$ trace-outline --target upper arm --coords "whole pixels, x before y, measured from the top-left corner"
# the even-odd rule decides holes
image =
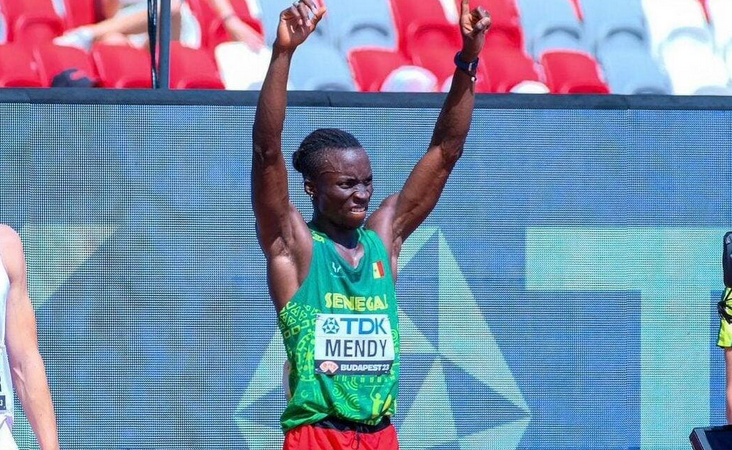
[[[0,229],[0,253],[2,257],[2,262],[10,281],[10,287],[7,299],[6,314],[6,335],[5,340],[11,365],[15,366],[19,360],[32,351],[37,351],[38,346],[35,315],[28,291],[27,274],[25,258],[21,241],[17,233],[9,227],[2,225]]]
[[[402,242],[417,229],[433,210],[439,200],[450,174],[459,156],[451,152],[446,152],[439,146],[432,146],[414,167],[401,191],[392,201],[391,205],[393,209],[391,220],[392,234],[392,239]]]

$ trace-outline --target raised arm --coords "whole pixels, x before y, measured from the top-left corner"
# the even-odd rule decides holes
[[[368,226],[376,231],[384,241],[390,243],[391,259],[395,261],[404,240],[424,221],[436,205],[454,165],[461,156],[472,118],[474,103],[474,83],[475,77],[474,70],[469,74],[467,69],[456,68],[453,78],[452,84],[435,127],[429,149],[413,169],[401,191],[385,200],[377,211],[370,217]],[[477,60],[484,44],[485,34],[491,23],[489,14],[480,7],[471,11],[468,0],[462,0],[460,26],[463,39],[463,46],[458,58],[466,65]]]
[[[6,309],[6,333],[5,342],[8,354],[14,388],[36,436],[41,450],[59,450],[56,421],[44,365],[38,346],[35,316],[28,292],[25,260],[21,242],[17,234],[9,227],[0,225],[0,246],[3,264],[8,274],[10,285]]]
[[[234,40],[245,43],[254,50],[259,50],[264,47],[264,42],[261,36],[252,28],[241,19],[236,13],[231,3],[231,0],[208,0],[218,13],[219,19],[230,36]]]
[[[268,262],[267,272],[271,295],[278,310],[293,295],[307,274],[306,265],[309,261],[307,249],[309,233],[302,217],[289,200],[287,173],[281,146],[287,99],[287,83],[291,60],[295,49],[307,39],[325,13],[325,8],[318,9],[313,0],[302,0],[281,13],[277,37],[274,43],[272,58],[258,101],[253,130],[252,189],[252,202],[257,224],[258,239]]]

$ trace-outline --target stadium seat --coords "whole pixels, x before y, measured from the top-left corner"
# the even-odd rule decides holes
[[[662,49],[661,57],[672,84],[674,95],[694,95],[703,92],[709,94],[714,91],[722,93],[728,88],[729,80],[729,74],[723,60],[716,54],[706,41],[700,40],[692,35],[678,35],[665,44]]]
[[[170,53],[170,89],[223,89],[225,88],[222,82],[215,63],[210,54],[206,51],[202,49],[195,49],[183,46],[180,42],[171,42]]]
[[[364,92],[379,92],[384,82],[389,75],[398,68],[402,66],[407,66],[411,64],[401,53],[380,49],[354,49],[349,52],[348,60],[353,76],[357,90]]]
[[[457,27],[448,20],[440,0],[390,0],[398,39],[398,47],[404,52],[408,47],[408,40],[414,36],[416,31],[424,24],[430,24],[430,26],[437,24],[448,26],[457,34],[459,34]],[[407,57],[411,56],[407,53]]]
[[[201,45],[213,52],[217,45],[232,40],[225,28],[224,24],[214,8],[210,4],[208,0],[186,0],[189,6],[191,11],[201,27]],[[263,28],[262,23],[251,15],[247,6],[246,1],[242,0],[231,1],[232,6],[237,15],[242,21],[260,34],[263,34]]]
[[[53,38],[63,33],[64,29],[63,21],[57,14],[50,0],[0,0],[0,7],[6,19],[8,28],[8,41],[30,46],[40,43],[48,42]]]
[[[51,86],[54,77],[65,70],[72,69],[77,69],[81,71],[90,79],[95,80],[96,76],[95,69],[87,53],[77,48],[71,47],[58,46],[51,44],[38,45],[33,51],[33,55],[37,64],[39,77],[44,86]]]
[[[581,93],[594,94],[606,94],[610,92],[606,83],[602,80],[598,64],[589,54],[582,52],[560,51],[544,52],[540,60],[546,72],[547,84],[553,94],[577,94]]]
[[[440,84],[453,74],[455,67],[453,61],[455,54],[460,50],[462,42],[456,25],[441,23],[414,23],[409,29],[409,33],[404,54],[416,65],[426,68],[437,76]]]
[[[708,0],[707,3],[710,20],[714,31],[714,35],[716,46],[723,53],[732,50],[732,0]]]
[[[481,60],[479,67],[480,70],[476,87],[476,92],[489,93],[509,93],[517,86],[525,82],[531,82],[542,83],[541,76],[533,59],[521,50],[510,47],[505,48],[492,48],[491,53]]]
[[[290,80],[296,90],[328,90],[351,91],[355,90],[354,82],[345,57],[333,47],[326,42],[313,41],[299,47],[293,58],[290,74]]]
[[[102,44],[93,45],[91,54],[99,76],[101,87],[112,88],[151,88],[151,66],[150,55],[146,50],[138,49],[133,47]]]
[[[587,46],[593,53],[597,53],[602,46],[609,41],[617,39],[623,40],[624,45],[632,45],[633,41],[637,41],[637,46],[641,47],[647,44],[644,14],[640,0],[614,0],[610,3],[606,0],[582,0],[582,6],[584,13],[584,36]]]
[[[327,4],[328,10],[327,19],[330,26],[330,38],[335,46],[346,56],[350,49],[358,47],[379,47],[390,49],[396,49],[396,34],[393,20],[388,0],[371,0],[367,2],[347,0],[328,0]]]
[[[43,87],[35,68],[35,64],[27,49],[22,46],[15,44],[5,44],[0,46],[0,87]]]
[[[696,36],[696,40],[706,40],[711,47],[712,43],[712,38],[702,6],[697,0],[641,0],[646,19],[652,53],[658,55],[662,46],[670,39],[679,34],[692,34]]]
[[[548,51],[585,51],[586,49],[585,45],[574,35],[561,32],[555,32],[542,37],[535,40],[533,48],[533,53],[535,58],[540,58],[542,54]]]
[[[625,48],[619,47],[603,51],[599,57],[601,62],[609,85],[613,93],[625,95],[645,94],[664,95],[671,95],[670,81],[657,65],[647,49]]]
[[[95,5],[95,0],[64,0],[65,18],[66,26],[69,30],[77,27],[94,23],[101,19],[101,11],[97,12]]]
[[[487,34],[485,44],[486,48],[511,46],[522,49],[524,44],[523,31],[521,27],[521,23],[516,0],[472,0],[470,4],[472,8],[480,6],[490,12],[492,21],[490,33]],[[457,10],[460,10],[462,0],[455,0]]]
[[[582,28],[572,4],[569,0],[519,0],[518,4],[528,53],[536,59],[540,58],[541,52],[550,47],[546,44],[547,40],[559,39],[564,42],[573,40],[577,42],[576,46],[581,48]],[[539,41],[545,41],[544,44],[538,45]],[[558,38],[551,35],[561,35]]]

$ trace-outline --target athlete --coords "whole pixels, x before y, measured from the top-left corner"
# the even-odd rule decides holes
[[[35,434],[41,450],[58,450],[59,446],[55,416],[43,361],[39,352],[34,311],[28,292],[26,274],[26,265],[21,241],[17,233],[11,228],[5,225],[0,225],[0,295],[0,350],[2,354],[0,361],[0,450],[18,450],[11,434],[14,414],[13,401],[13,387],[15,387],[25,413]]]
[[[718,310],[721,317],[717,345],[724,350],[726,379],[726,393],[725,397],[726,413],[726,419],[728,424],[732,424],[732,322],[732,288],[727,286],[718,305]]]
[[[371,165],[367,154],[355,136],[338,129],[317,129],[305,138],[293,156],[293,167],[304,176],[304,190],[313,202],[314,216],[308,224],[289,199],[287,173],[281,143],[287,97],[286,87],[293,53],[313,32],[326,11],[312,0],[300,0],[281,13],[272,59],[259,98],[253,132],[252,197],[259,241],[267,260],[268,287],[275,306],[288,357],[290,398],[280,421],[285,435],[284,450],[361,448],[378,450],[398,448],[397,436],[389,418],[394,414],[399,372],[399,337],[394,284],[397,276],[397,262],[403,242],[423,222],[435,206],[453,168],[462,153],[473,113],[475,72],[485,36],[491,22],[488,13],[481,8],[470,11],[469,0],[462,0],[460,24],[463,46],[455,58],[456,67],[451,87],[436,125],[429,149],[412,171],[401,191],[385,199],[367,220],[367,213],[373,190]]]

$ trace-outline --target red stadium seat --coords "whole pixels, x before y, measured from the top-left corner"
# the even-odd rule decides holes
[[[452,75],[455,69],[453,61],[454,55],[460,50],[462,42],[457,26],[452,24],[438,23],[413,23],[408,29],[408,37],[405,50],[405,54],[409,56],[414,64],[428,69],[437,76],[440,84]]]
[[[207,0],[187,0],[192,12],[198,21],[201,27],[201,32],[202,46],[213,51],[217,45],[232,40],[226,30],[222,21],[215,10]],[[231,1],[235,12],[240,19],[261,35],[263,35],[263,30],[262,23],[250,14],[245,0]]]
[[[35,69],[35,63],[25,47],[14,44],[0,45],[0,87],[42,87],[42,84]]]
[[[545,69],[548,86],[552,93],[565,94],[587,93],[598,94],[606,94],[610,93],[609,87],[601,78],[599,65],[588,53],[574,51],[548,51],[542,55],[541,62]]]
[[[481,6],[486,10],[490,12],[492,23],[490,32],[486,36],[486,48],[491,47],[502,47],[511,46],[517,48],[523,48],[524,42],[523,32],[521,27],[519,11],[515,0],[471,0],[470,4],[472,9]],[[456,0],[456,8],[460,11],[462,0]]]
[[[384,81],[389,74],[399,67],[410,64],[409,62],[402,54],[381,49],[354,49],[349,52],[348,59],[353,75],[357,89],[362,92],[379,92]]]
[[[423,23],[436,24],[434,23],[450,24],[446,16],[443,8],[439,0],[391,0],[391,5],[398,39],[397,40],[399,48],[403,50],[407,48],[407,40],[409,37],[410,29]],[[456,26],[454,26],[457,33],[458,31]]]
[[[0,0],[0,4],[8,25],[8,41],[26,45],[34,45],[40,43],[48,42],[53,38],[62,34],[64,30],[64,25],[62,20],[56,13],[50,0]]]
[[[95,44],[92,49],[92,57],[98,73],[101,87],[112,88],[151,88],[151,65],[149,52],[134,47],[103,44]]]
[[[77,69],[81,71],[92,80],[96,80],[96,72],[89,55],[82,50],[73,47],[57,46],[52,44],[38,45],[34,50],[33,54],[38,67],[38,72],[40,79],[44,86],[51,86],[54,77],[65,70],[72,69]]]
[[[489,54],[484,53],[485,57],[481,58],[479,66],[480,71],[476,88],[476,92],[489,93],[509,93],[517,84],[527,81],[541,82],[542,80],[533,59],[521,50],[510,48],[496,48],[491,49]]]
[[[64,4],[66,13],[66,26],[70,29],[85,25],[96,23],[102,19],[100,11],[96,11],[95,0],[64,0]]]
[[[182,46],[179,42],[171,42],[171,51],[170,56],[171,60],[170,73],[171,78],[169,86],[173,89],[223,89],[225,88],[220,78],[217,67],[210,54],[203,50],[194,49]]]

